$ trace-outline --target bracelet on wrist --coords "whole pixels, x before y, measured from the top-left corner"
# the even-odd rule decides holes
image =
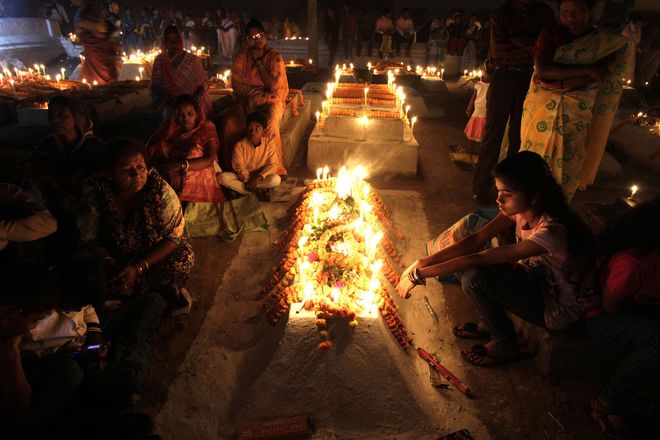
[[[185,161],[181,162],[181,170],[183,171],[187,171],[189,169],[190,165],[189,161],[187,160],[183,160]]]
[[[414,285],[426,285],[426,280],[420,273],[419,268],[415,268],[415,269],[409,272],[408,275],[409,281]]]

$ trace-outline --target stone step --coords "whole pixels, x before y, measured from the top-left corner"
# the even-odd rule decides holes
[[[357,140],[376,139],[380,141],[404,141],[404,122],[400,119],[374,118],[369,118],[365,125],[359,117],[343,116],[328,116],[325,120],[324,128],[320,131],[324,136],[345,139]],[[408,129],[408,137],[411,136]]]
[[[410,129],[406,127],[404,134],[406,141],[398,141],[384,140],[374,136],[363,139],[350,139],[325,136],[317,125],[308,140],[307,167],[311,172],[320,167],[328,166],[337,170],[345,165],[349,167],[361,165],[367,168],[369,175],[392,175],[415,176],[417,172],[417,165],[419,145],[412,135]]]

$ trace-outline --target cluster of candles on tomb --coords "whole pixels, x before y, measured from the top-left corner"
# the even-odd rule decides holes
[[[162,52],[160,49],[153,49],[146,52],[142,52],[139,48],[138,50],[127,55],[125,51],[122,57],[123,63],[134,64],[147,64],[151,65],[154,61],[157,56]]]
[[[231,77],[231,71],[230,69],[226,69],[222,74],[218,73],[216,73],[215,78],[218,80],[223,81],[223,82],[227,88]]]
[[[315,71],[317,68],[312,58],[306,60],[301,58],[293,58],[285,63],[285,68],[294,70],[299,69],[307,71]]]
[[[639,112],[631,117],[625,121],[631,123],[640,127],[648,129],[650,133],[656,135],[660,136],[660,118],[656,116],[651,116],[644,112]]]
[[[284,40],[292,40],[290,41],[297,40],[303,40],[308,41],[309,39],[309,37],[305,37],[299,36],[297,37],[285,37]]]
[[[16,94],[17,87],[36,81],[52,81],[51,76],[47,74],[44,64],[35,63],[33,66],[27,68],[15,66],[10,67],[5,65],[0,73],[0,88],[5,88],[10,89],[12,94]],[[69,87],[61,83],[66,79],[66,68],[61,68],[58,74],[55,75],[57,89],[61,90]]]
[[[483,75],[483,71],[481,69],[477,70],[473,70],[469,71],[470,70],[464,70],[463,72],[463,76],[472,79],[476,78],[481,79]]]
[[[413,117],[409,119],[410,105],[405,105],[406,96],[402,87],[398,87],[394,81],[394,76],[393,72],[388,72],[388,84],[370,84],[340,83],[339,80],[342,70],[335,70],[335,82],[329,82],[326,86],[326,99],[322,103],[322,110],[315,113],[316,118],[320,130],[325,129],[325,119],[329,116],[342,116],[359,117],[363,128],[363,141],[367,136],[367,126],[370,118],[402,119],[405,124],[409,125],[412,141],[414,126],[418,117]],[[362,104],[362,108],[339,107],[338,104],[358,105]],[[370,106],[381,106],[386,108],[371,108]],[[363,97],[359,96],[361,91]]]
[[[203,46],[198,48],[198,47],[194,46],[194,45],[190,47],[190,51],[189,49],[188,52],[195,55],[199,57],[210,57],[210,49],[207,48]]]
[[[362,166],[349,171],[344,166],[334,178],[327,166],[317,170],[315,179],[308,186],[297,202],[290,225],[277,242],[284,254],[283,263],[273,269],[273,277],[260,294],[266,295],[260,305],[274,326],[292,306],[296,316],[315,317],[321,340],[318,349],[327,349],[333,345],[327,327],[328,319],[347,319],[352,327],[358,326],[358,318],[366,317],[375,318],[379,309],[388,326],[401,346],[406,349],[412,342],[396,310],[396,306],[382,282],[383,277],[394,287],[399,282],[399,275],[394,266],[404,267],[392,239],[403,239],[403,234],[395,228],[390,219],[388,208],[373,188],[365,181],[366,173]]]
[[[79,41],[78,36],[74,33],[69,33],[68,35],[68,39],[73,43],[78,43]]]

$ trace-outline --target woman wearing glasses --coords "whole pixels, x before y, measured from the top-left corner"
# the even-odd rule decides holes
[[[277,154],[278,169],[277,174],[287,174],[282,161],[282,149],[279,128],[279,124],[286,106],[286,99],[289,90],[284,63],[281,55],[275,50],[267,45],[267,40],[263,26],[258,20],[251,20],[246,26],[245,32],[247,40],[247,47],[238,52],[235,57],[232,70],[232,85],[236,101],[234,108],[229,113],[225,122],[221,161],[226,167],[230,162],[234,145],[244,136],[246,115],[256,111],[262,113],[268,120],[263,134],[274,144]]]

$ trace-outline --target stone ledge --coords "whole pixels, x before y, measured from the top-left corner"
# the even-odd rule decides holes
[[[369,169],[369,175],[392,175],[415,176],[417,172],[417,165],[419,145],[415,139],[405,142],[397,142],[372,139],[363,140],[349,140],[325,136],[321,134],[317,125],[308,140],[307,168],[313,171],[320,167],[327,166],[338,169],[342,166],[362,165]]]

